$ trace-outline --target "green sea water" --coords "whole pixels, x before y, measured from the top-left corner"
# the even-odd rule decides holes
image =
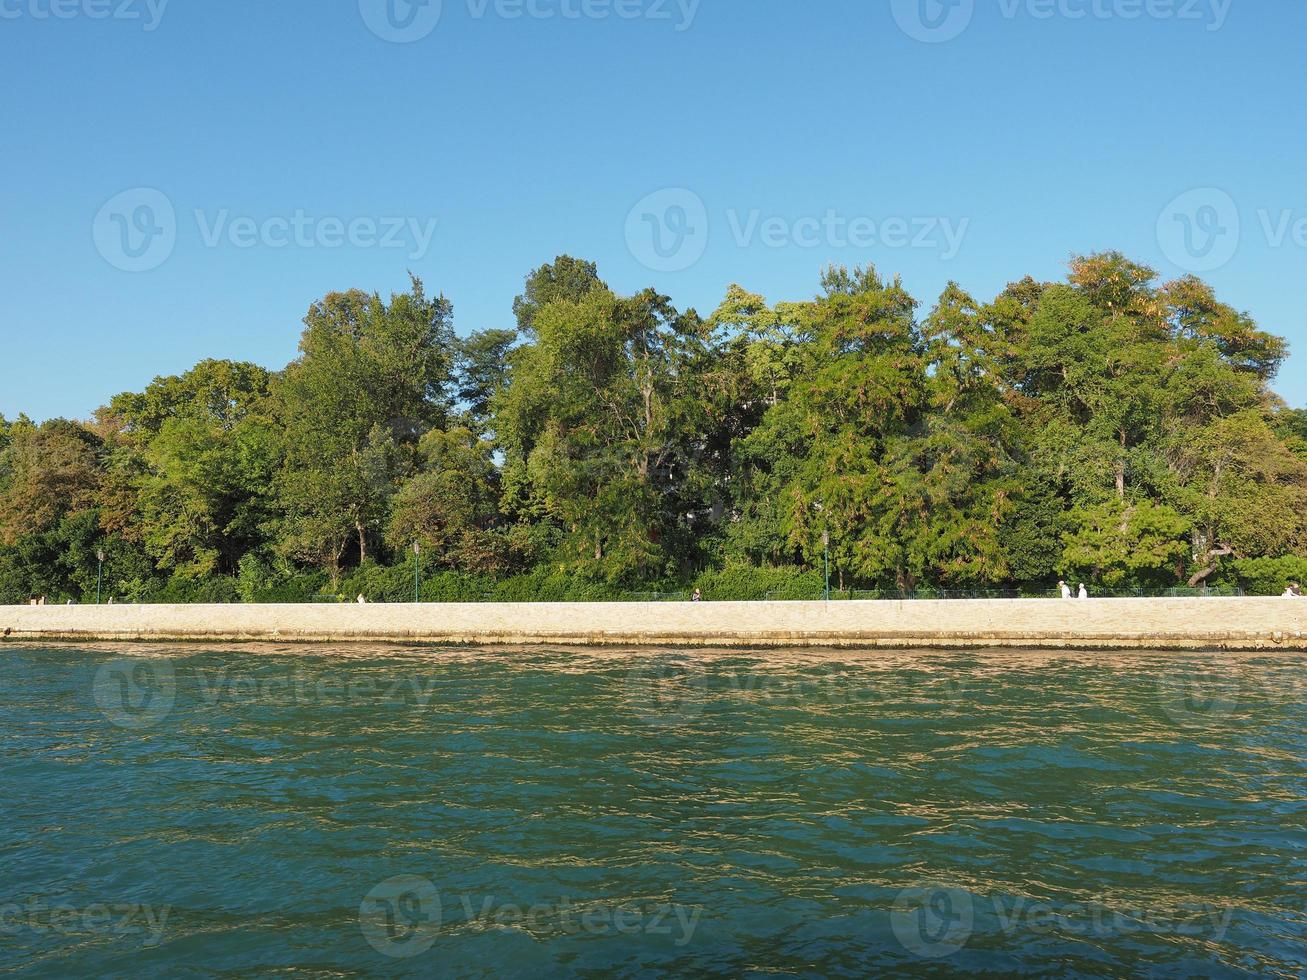
[[[893,652],[797,654],[571,650],[461,651],[408,648],[31,648],[0,645],[0,972],[56,977],[416,976],[517,977],[1009,976],[1281,976],[1307,975],[1307,660],[1296,654]]]

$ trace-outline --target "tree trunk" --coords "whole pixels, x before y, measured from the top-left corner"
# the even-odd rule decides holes
[[[1207,563],[1205,567],[1193,575],[1188,581],[1188,586],[1195,589],[1219,568],[1219,558],[1235,554],[1233,550],[1229,545],[1223,545],[1219,548],[1209,551],[1203,560]]]
[[[1122,452],[1121,458],[1118,462],[1115,476],[1116,488],[1119,499],[1124,499],[1125,493],[1126,463],[1125,454],[1127,443],[1127,436],[1125,431],[1120,431],[1119,436]]]
[[[338,590],[341,577],[341,560],[348,543],[348,537],[343,537],[338,544],[333,542],[334,546],[329,563],[329,574],[333,592]]]
[[[367,539],[366,530],[362,522],[356,522],[356,529],[358,538],[360,561],[360,565],[366,562],[367,555]]]

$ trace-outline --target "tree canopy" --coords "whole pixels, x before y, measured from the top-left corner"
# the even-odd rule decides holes
[[[1117,252],[1074,258],[1064,282],[1015,281],[989,303],[952,284],[928,307],[874,268],[828,268],[812,300],[777,303],[735,284],[707,317],[652,289],[622,296],[602,280],[594,264],[563,255],[531,272],[511,309],[513,327],[456,335],[451,303],[415,278],[389,299],[356,290],[329,293],[307,310],[297,359],[280,371],[216,359],[112,399],[90,421],[0,419],[0,601],[92,594],[102,551],[118,592],[138,599],[255,596],[273,580],[330,592],[346,574],[421,561],[429,568],[491,584],[525,576],[559,576],[605,588],[656,589],[734,570],[769,581],[787,571],[807,583],[829,555],[837,586],[864,589],[1046,590],[1064,576],[1118,591],[1268,581],[1268,569],[1307,559],[1307,413],[1289,409],[1270,388],[1288,348],[1192,276],[1169,282]]]

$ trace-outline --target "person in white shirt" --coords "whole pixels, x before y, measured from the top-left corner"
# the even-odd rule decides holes
[[[1072,594],[1071,589],[1065,581],[1059,581],[1058,585],[1060,590],[1062,599],[1072,599]]]
[[[1079,589],[1079,599],[1084,600],[1089,598],[1089,594],[1086,587],[1084,583],[1081,583]]]

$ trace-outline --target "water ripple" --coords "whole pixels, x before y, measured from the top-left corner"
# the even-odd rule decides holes
[[[1031,652],[838,652],[451,650],[395,647],[194,649],[120,645],[89,649],[0,647],[0,860],[0,969],[48,976],[227,975],[274,971],[308,976],[413,975],[488,976],[820,976],[1004,974],[1300,977],[1307,972],[1307,773],[1307,664],[1299,655]]]

